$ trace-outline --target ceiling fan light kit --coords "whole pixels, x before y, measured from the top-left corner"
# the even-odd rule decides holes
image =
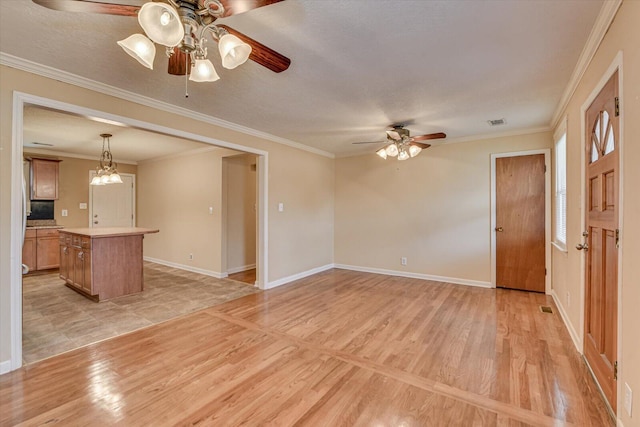
[[[217,19],[224,18],[283,1],[279,0],[156,0],[148,1],[141,6],[84,0],[31,0],[35,3],[47,8],[59,11],[76,13],[80,12],[136,17],[145,34],[135,34],[117,42],[125,52],[147,68],[152,69],[156,52],[154,43],[164,46],[169,60],[167,73],[186,77],[184,82],[213,82],[220,79],[211,61],[207,59],[206,34],[210,33],[218,45],[222,66],[228,69],[233,69],[244,63],[249,59],[277,73],[287,70],[291,63],[290,59],[240,32],[225,25],[216,25]]]
[[[377,150],[376,154],[385,160],[389,157],[396,157],[400,161],[415,157],[424,149],[430,147],[430,144],[418,142],[428,140],[446,138],[446,134],[440,132],[436,133],[415,136],[411,138],[409,130],[404,128],[404,125],[394,125],[391,130],[386,131],[388,145]],[[353,144],[359,144],[378,143],[382,142],[375,141],[373,142],[356,142]]]

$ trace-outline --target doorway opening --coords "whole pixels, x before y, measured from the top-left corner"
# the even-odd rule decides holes
[[[19,368],[23,362],[23,330],[22,326],[23,314],[23,301],[22,278],[20,265],[22,244],[22,197],[21,180],[15,179],[22,176],[23,170],[22,158],[24,144],[28,142],[24,134],[25,117],[29,115],[28,109],[57,111],[70,117],[90,119],[103,125],[115,123],[125,128],[153,133],[157,138],[170,137],[199,144],[206,150],[229,150],[249,152],[256,156],[257,188],[257,225],[256,229],[257,253],[256,265],[257,269],[256,282],[260,288],[266,288],[267,268],[267,254],[266,247],[267,225],[266,220],[267,152],[169,128],[151,123],[136,120],[103,112],[17,92],[14,95],[13,127],[14,131],[13,143],[12,180],[12,212],[11,257],[18,262],[18,267],[12,266],[11,277],[11,370]],[[60,154],[48,147],[49,155],[56,156]],[[80,209],[87,209],[86,203],[80,202]],[[251,292],[255,292],[254,288],[246,287]],[[85,170],[84,175],[89,183],[88,176]],[[88,217],[82,225],[88,224]],[[83,156],[73,156],[70,158],[80,158]],[[96,162],[97,156],[92,161]]]

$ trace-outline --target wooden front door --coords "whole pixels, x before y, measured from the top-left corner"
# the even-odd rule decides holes
[[[500,287],[530,291],[545,292],[545,163],[544,154],[496,158],[496,286]]]
[[[619,118],[616,112],[617,83],[618,79],[616,72],[601,91],[586,112],[586,220],[585,245],[578,245],[578,249],[586,251],[585,333],[584,342],[584,354],[600,385],[612,409],[616,411],[616,392],[615,365],[617,357],[617,305],[618,225],[619,149],[618,145],[619,127]]]

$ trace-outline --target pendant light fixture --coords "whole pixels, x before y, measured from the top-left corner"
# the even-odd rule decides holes
[[[96,167],[96,174],[91,180],[90,185],[105,185],[109,184],[124,183],[117,171],[117,163],[113,162],[112,155],[110,149],[110,140],[111,134],[105,133],[99,135],[103,138],[102,145],[102,151],[98,167]]]

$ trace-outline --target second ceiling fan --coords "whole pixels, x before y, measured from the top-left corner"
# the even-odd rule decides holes
[[[168,73],[174,75],[190,75],[190,80],[198,82],[215,81],[219,78],[211,62],[207,57],[206,35],[211,35],[218,43],[223,67],[232,69],[250,59],[278,74],[290,66],[290,59],[238,31],[227,26],[215,24],[216,20],[282,1],[284,0],[182,0],[150,1],[141,6],[98,2],[82,0],[32,0],[37,4],[57,11],[93,13],[137,17],[140,25],[146,34],[135,34],[117,43],[130,55],[147,68],[153,69],[153,62],[155,55],[155,43],[164,46],[168,57]]]
[[[391,129],[386,131],[387,141],[355,142],[352,144],[368,144],[372,143],[379,144],[383,142],[389,143],[375,152],[377,155],[384,159],[397,156],[398,160],[405,160],[418,155],[422,150],[432,146],[429,144],[421,142],[422,141],[446,138],[446,134],[441,132],[414,136],[410,136],[410,131],[402,124],[391,125]]]

